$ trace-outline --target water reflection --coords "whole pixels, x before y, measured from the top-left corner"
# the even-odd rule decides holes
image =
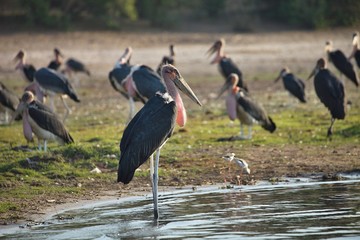
[[[160,219],[156,227],[152,221],[153,211],[152,198],[136,197],[130,198],[125,201],[114,201],[65,212],[52,218],[43,225],[27,229],[18,230],[18,232],[0,237],[0,239],[160,239],[192,239],[209,238],[213,239],[274,238],[333,238],[342,237],[355,238],[360,236],[360,180],[355,180],[347,181],[315,183],[296,183],[276,185],[269,185],[247,186],[231,189],[206,188],[194,191],[190,190],[185,190],[162,194],[160,198]]]

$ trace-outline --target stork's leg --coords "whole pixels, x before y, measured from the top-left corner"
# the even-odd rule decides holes
[[[241,122],[240,124],[240,138],[243,138],[244,134],[243,124]]]
[[[331,123],[329,129],[328,127],[327,137],[329,137],[329,139],[332,135],[332,128],[335,121],[335,118],[331,118]]]
[[[61,94],[60,97],[64,106],[66,110],[65,116],[64,117],[63,121],[64,123],[66,119],[68,116],[70,112],[71,114],[71,110],[68,106],[65,100]]]
[[[252,127],[250,124],[248,127],[248,139],[251,139],[252,137]]]
[[[38,139],[38,149],[40,152],[42,148],[41,145],[41,141],[42,140]]]
[[[9,116],[8,111],[9,110],[5,109],[5,123],[8,124],[9,122]]]
[[[47,140],[44,140],[44,152],[48,151],[47,150]]]
[[[160,153],[160,149],[159,147],[156,153],[156,156],[154,164],[153,182],[153,192],[154,210],[154,218],[156,221],[159,217],[158,208],[158,170]]]
[[[54,100],[54,96],[52,94],[50,95],[49,93],[49,97],[50,107],[53,112],[57,112],[55,110]]]

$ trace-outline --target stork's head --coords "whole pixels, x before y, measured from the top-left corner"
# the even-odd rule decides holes
[[[240,89],[237,88],[238,81],[239,83],[239,78],[237,74],[233,73],[229,75],[224,84],[220,90],[217,98],[220,98],[223,93],[227,90],[231,89],[235,92],[236,92]]]
[[[317,74],[320,71],[318,70],[325,69],[327,67],[327,63],[325,59],[326,58],[319,58],[321,59],[317,60],[317,62],[315,66],[315,67],[311,73],[308,78],[308,80],[313,76]]]
[[[192,100],[196,103],[201,106],[202,105],[190,87],[181,75],[177,68],[170,64],[165,64],[164,66],[163,64],[161,71],[161,75],[164,79],[166,85],[171,96],[171,89],[172,91],[170,84],[167,82],[173,82],[175,86]]]
[[[327,40],[329,41],[326,41],[325,46],[325,52],[327,52],[327,53],[333,50],[333,42],[331,40]]]
[[[20,116],[27,107],[29,103],[30,103],[35,100],[35,98],[34,94],[30,91],[25,91],[22,97],[21,98],[20,102],[10,122],[12,122]]]
[[[217,53],[215,57],[211,62],[211,64],[218,63],[223,54],[223,50],[225,46],[225,41],[222,37],[221,39],[217,40],[210,48],[207,52],[208,55],[210,56],[215,53]]]
[[[25,59],[25,55],[26,57],[25,52],[26,51],[20,50],[14,58],[14,60],[13,58],[14,62],[18,62],[17,61]]]
[[[353,36],[353,43],[352,41],[353,46],[358,46],[359,42],[359,36],[360,38],[359,33],[360,32],[354,32],[352,38]]]
[[[290,71],[288,67],[286,66],[282,69],[281,70],[278,77],[274,80],[275,83],[281,78],[285,76],[286,74],[290,73]]]
[[[59,57],[64,57],[64,56],[58,48],[54,48],[54,53],[55,57],[61,56]]]

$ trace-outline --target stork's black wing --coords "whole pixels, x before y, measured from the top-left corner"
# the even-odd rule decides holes
[[[257,103],[249,97],[245,96],[241,96],[240,94],[237,94],[237,100],[238,104],[242,106],[245,112],[246,112],[251,116],[257,121],[258,121],[261,126],[272,133],[276,130],[276,126],[272,119],[268,116],[265,110]]]
[[[330,57],[331,60],[336,68],[349,79],[357,86],[359,85],[359,80],[357,75],[352,64],[346,57],[342,51],[338,50],[334,51],[329,53]]]
[[[71,99],[77,102],[81,102],[80,101],[75,91],[66,77],[62,74],[52,69],[46,68],[40,68],[35,74],[35,78],[39,85],[46,90],[47,90],[60,94],[64,94],[68,95]]]
[[[344,87],[342,82],[336,78],[336,76],[331,73],[328,69],[321,69],[317,74],[314,79],[314,85],[316,93],[320,100],[329,110],[333,118],[341,119],[345,119],[345,92]]]
[[[57,61],[54,60],[50,62],[48,66],[48,68],[52,69],[57,71],[61,65],[61,63]]]
[[[109,72],[109,76],[108,77],[113,88],[117,91],[121,93],[124,97],[128,98],[128,96],[126,92],[122,86],[121,88],[122,81],[128,76],[131,71],[131,67],[133,66],[126,64],[122,64],[120,68],[114,68],[113,70]]]
[[[118,172],[118,182],[129,183],[133,177],[136,169],[148,159],[171,135],[176,121],[176,106],[174,101],[170,101],[162,95],[157,94],[149,100],[139,112],[135,115],[126,128],[123,134],[120,145],[121,156],[120,157]]]
[[[23,66],[23,70],[25,77],[29,80],[27,81],[33,82],[34,78],[34,75],[36,71],[36,69],[33,65],[29,64],[27,64]]]
[[[153,70],[147,66],[143,65],[137,70],[133,72],[133,80],[135,84],[139,94],[140,94],[142,98],[150,99],[151,98],[158,92],[164,93],[166,92],[166,88],[164,83],[158,74]]]
[[[237,86],[248,91],[248,88],[245,82],[244,82],[242,73],[239,68],[233,61],[231,58],[223,57],[225,58],[222,58],[219,64],[221,73],[225,78],[226,79],[228,78],[230,74],[234,73],[238,75],[239,79]]]
[[[72,70],[75,72],[84,72],[88,75],[90,76],[90,71],[86,68],[84,64],[78,60],[74,59],[75,58],[71,58],[66,61],[66,65]]]
[[[59,119],[57,115],[52,112],[44,105],[39,102],[35,101],[33,101],[33,102],[29,104],[28,110],[30,117],[36,121],[36,122],[41,128],[53,133],[55,135],[59,137],[66,143],[70,143],[74,142],[71,136],[63,124]]]
[[[14,111],[16,111],[16,109],[19,103],[19,98],[11,91],[7,89],[5,85],[3,85],[0,81],[0,104]]]
[[[285,75],[283,79],[284,86],[286,90],[287,90],[294,96],[304,103],[306,102],[305,97],[305,85],[303,81],[291,73],[290,73],[286,75]]]

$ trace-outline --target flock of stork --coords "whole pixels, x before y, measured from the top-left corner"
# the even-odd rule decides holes
[[[137,168],[150,158],[150,165],[154,202],[154,218],[158,219],[157,187],[160,150],[172,133],[176,123],[181,127],[185,125],[187,120],[186,111],[178,89],[200,106],[202,105],[175,65],[175,54],[173,45],[170,45],[170,55],[164,57],[156,71],[145,65],[132,65],[130,61],[132,54],[132,48],[128,47],[116,62],[109,74],[109,79],[113,88],[128,99],[130,108],[127,126],[124,131],[120,144],[120,158],[118,172],[118,182],[129,183],[132,179]],[[70,110],[62,96],[66,95],[76,102],[80,102],[78,95],[69,80],[74,72],[82,72],[90,76],[90,71],[80,61],[71,58],[66,61],[64,70],[60,70],[64,56],[58,49],[54,49],[55,59],[46,67],[36,70],[32,65],[25,62],[25,52],[21,50],[14,59],[17,63],[16,69],[20,70],[29,84],[20,100],[1,83],[0,88],[0,102],[3,107],[14,112],[11,121],[22,119],[24,136],[29,141],[33,141],[33,134],[38,138],[39,148],[47,149],[47,140],[53,140],[63,143],[72,143],[73,139],[64,126],[64,122]],[[215,54],[211,64],[218,64],[221,73],[226,80],[219,92],[218,97],[227,91],[226,102],[226,109],[231,120],[239,119],[241,128],[240,135],[228,140],[251,139],[251,127],[255,121],[270,133],[276,130],[275,122],[253,98],[240,70],[232,60],[224,52],[225,42],[223,38],[214,43],[208,51],[209,55]],[[314,85],[316,93],[322,103],[329,109],[331,116],[331,123],[327,134],[330,138],[335,119],[344,119],[346,106],[345,97],[345,90],[343,82],[327,69],[327,62],[326,58],[320,58],[309,77],[314,76]],[[353,56],[360,68],[359,33],[354,33],[353,38],[354,49],[348,58],[339,50],[333,51],[331,41],[326,43],[326,51],[328,58],[340,72],[358,87],[359,79],[350,60]],[[285,89],[301,102],[306,104],[305,83],[287,69],[283,68],[275,82],[282,78]],[[63,120],[55,113],[54,99],[58,94],[67,110]],[[145,104],[136,114],[134,101],[140,101]],[[243,124],[249,127],[248,135],[244,137]],[[43,103],[45,95],[50,101],[49,107]],[[246,163],[238,162],[245,166],[245,171],[250,172]],[[227,157],[231,161],[234,157]],[[156,151],[155,161],[153,155]]]

